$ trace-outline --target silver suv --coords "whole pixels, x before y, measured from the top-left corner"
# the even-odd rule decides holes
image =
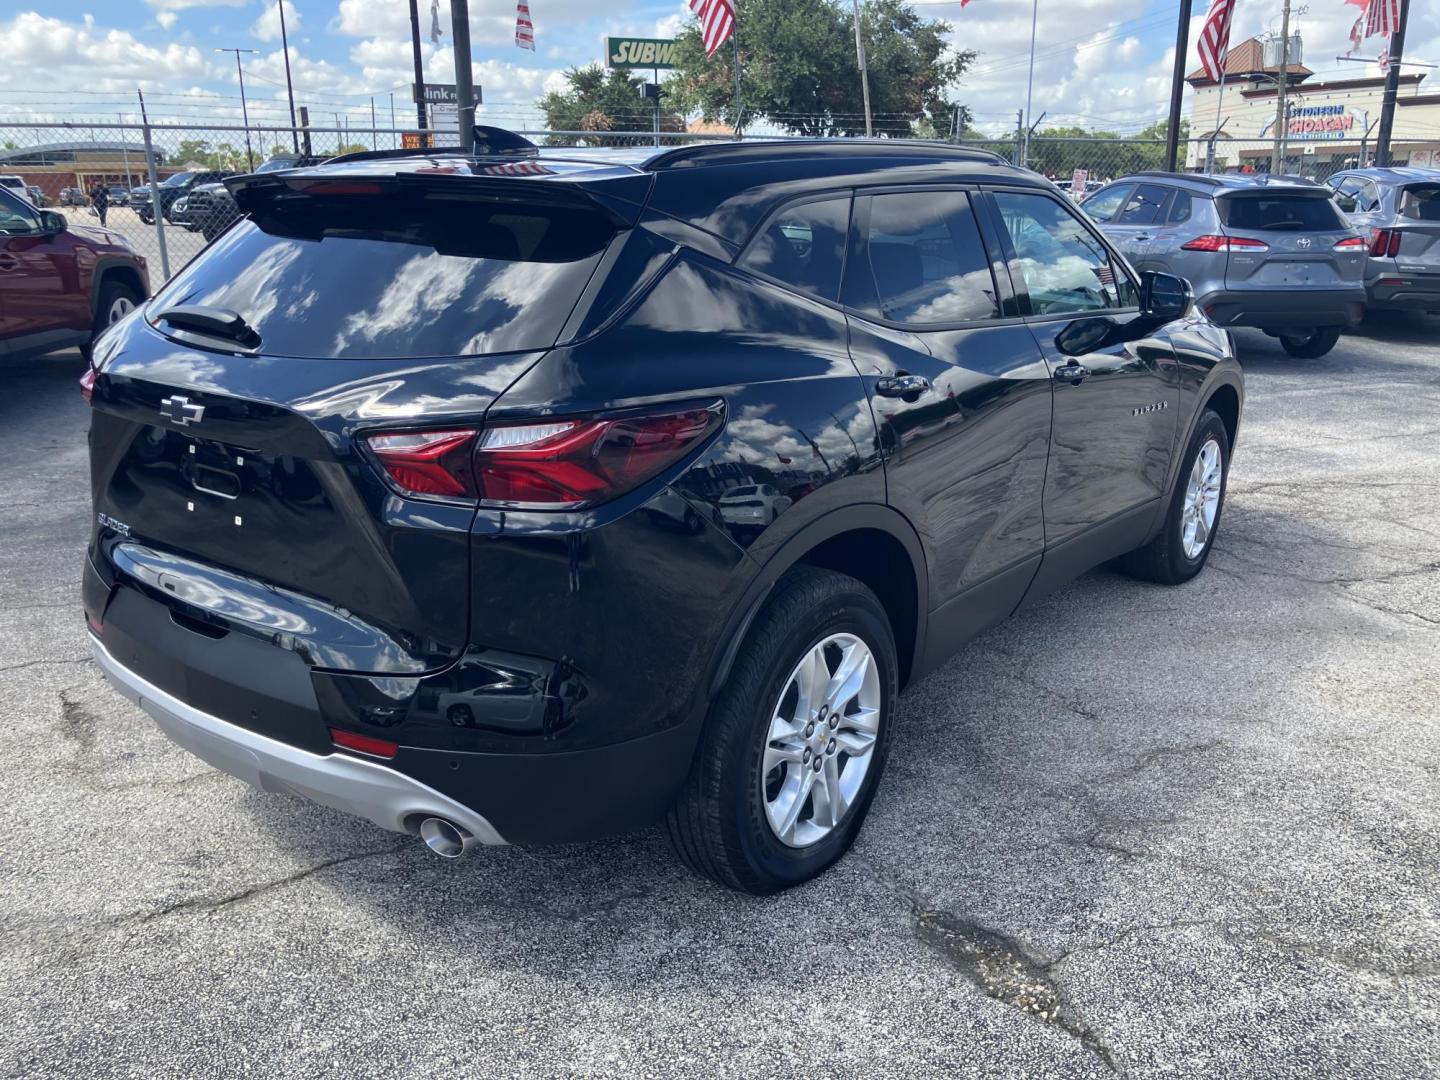
[[[1364,273],[1369,308],[1440,312],[1440,170],[1398,167],[1351,170],[1332,175],[1326,182],[1336,193],[1336,201],[1353,226],[1359,228],[1368,240],[1368,257]]]
[[[1199,307],[1217,326],[1258,328],[1279,339],[1289,355],[1305,358],[1321,357],[1335,345],[1342,328],[1357,324],[1363,316],[1366,297],[1363,278],[1368,241],[1344,219],[1329,190],[1298,178],[1257,175],[1212,175],[1154,172],[1121,177],[1086,200],[1082,206],[1139,271],[1156,270],[1189,279]]]

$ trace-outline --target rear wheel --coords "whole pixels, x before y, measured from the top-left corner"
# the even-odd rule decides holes
[[[1219,525],[1227,479],[1230,444],[1225,424],[1216,412],[1207,409],[1202,415],[1190,443],[1172,495],[1163,527],[1149,543],[1115,561],[1117,569],[1133,576],[1169,585],[1181,584],[1199,573],[1208,558]]]
[[[117,322],[135,308],[142,299],[134,287],[122,281],[108,280],[102,284],[97,301],[91,341],[81,347],[82,354],[88,361],[90,357],[93,340],[112,324]]]
[[[688,780],[666,820],[675,851],[692,869],[730,887],[759,895],[801,884],[823,872],[848,850],[863,822],[885,763],[891,731],[890,716],[897,690],[897,665],[892,631],[878,599],[864,584],[844,574],[802,566],[785,575],[747,634],[730,677],[712,707]]]
[[[1280,334],[1279,339],[1284,350],[1292,357],[1307,359],[1319,358],[1331,351],[1339,339],[1341,331],[1339,327],[1320,327],[1306,333],[1294,334]]]

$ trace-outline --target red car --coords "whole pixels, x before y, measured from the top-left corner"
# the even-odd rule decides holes
[[[0,356],[37,355],[74,345],[88,356],[90,344],[101,332],[135,308],[150,294],[146,261],[119,233],[99,227],[69,225],[61,213],[36,208],[0,187]]]

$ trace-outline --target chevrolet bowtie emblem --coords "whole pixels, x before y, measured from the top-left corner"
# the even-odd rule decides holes
[[[203,419],[204,407],[200,405],[190,403],[187,397],[177,395],[165,398],[161,401],[160,414],[180,426],[186,426],[192,423],[198,423]]]

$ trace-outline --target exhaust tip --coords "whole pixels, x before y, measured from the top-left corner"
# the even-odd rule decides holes
[[[452,859],[460,857],[474,841],[472,836],[467,831],[447,820],[436,817],[427,817],[420,823],[419,835],[430,850],[443,858]]]

